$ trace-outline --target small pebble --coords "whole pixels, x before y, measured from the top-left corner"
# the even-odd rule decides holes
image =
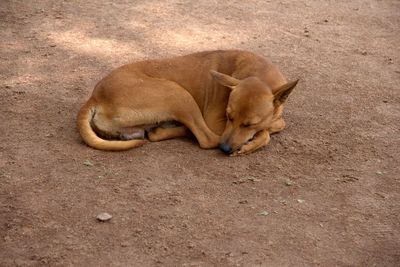
[[[97,218],[97,220],[102,222],[109,221],[112,217],[113,216],[108,213],[101,213],[99,214],[98,214],[96,218]]]
[[[285,182],[285,185],[288,186],[292,186],[293,185],[293,181],[292,181],[289,179],[288,178]]]
[[[128,247],[129,245],[129,243],[127,242],[123,242],[119,245],[121,245],[121,247]]]

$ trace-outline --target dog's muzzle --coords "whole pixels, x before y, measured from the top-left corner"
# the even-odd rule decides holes
[[[221,143],[220,145],[219,143],[219,148],[225,153],[227,154],[231,154],[233,152],[231,146],[225,143]]]

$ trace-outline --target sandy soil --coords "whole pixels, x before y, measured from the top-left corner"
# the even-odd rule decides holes
[[[180,0],[158,1],[49,1],[19,1],[1,0],[0,5],[0,118],[1,122],[0,157],[0,266],[9,266],[259,266],[398,266],[400,259],[400,90],[400,2],[396,0],[278,1],[188,1]],[[288,129],[273,137],[269,146],[249,156],[233,158],[225,156],[219,150],[203,150],[191,139],[179,139],[149,144],[128,152],[107,153],[89,148],[82,143],[75,127],[75,115],[97,81],[115,67],[137,60],[180,55],[196,51],[228,48],[243,49],[269,56],[290,79],[302,78],[290,99],[285,112]],[[102,211],[114,215],[110,221],[100,224],[95,217]]]

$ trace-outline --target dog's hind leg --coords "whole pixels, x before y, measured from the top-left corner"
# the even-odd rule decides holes
[[[146,138],[145,137],[145,131],[143,128],[137,127],[125,127],[119,129],[119,138],[122,140],[142,139]]]
[[[184,126],[178,126],[180,127],[166,128],[158,127],[149,132],[148,135],[149,140],[153,142],[165,140],[180,137],[186,136],[188,135],[190,131]]]

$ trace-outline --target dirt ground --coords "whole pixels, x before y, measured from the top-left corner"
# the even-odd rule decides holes
[[[400,253],[400,2],[396,0],[321,1],[317,0],[188,1],[182,0],[156,1],[94,1],[19,1],[1,0],[0,5],[0,118],[1,122],[0,157],[0,266],[337,266],[399,266]],[[83,144],[75,128],[75,116],[81,104],[87,99],[95,83],[115,67],[138,60],[179,55],[197,51],[230,48],[249,50],[270,57],[289,79],[302,78],[284,111],[288,129],[273,137],[268,147],[246,157],[228,157],[218,150],[201,150],[193,139],[180,139],[149,144],[133,150],[113,153],[94,150]],[[114,217],[106,223],[97,222],[95,215],[106,211]]]

